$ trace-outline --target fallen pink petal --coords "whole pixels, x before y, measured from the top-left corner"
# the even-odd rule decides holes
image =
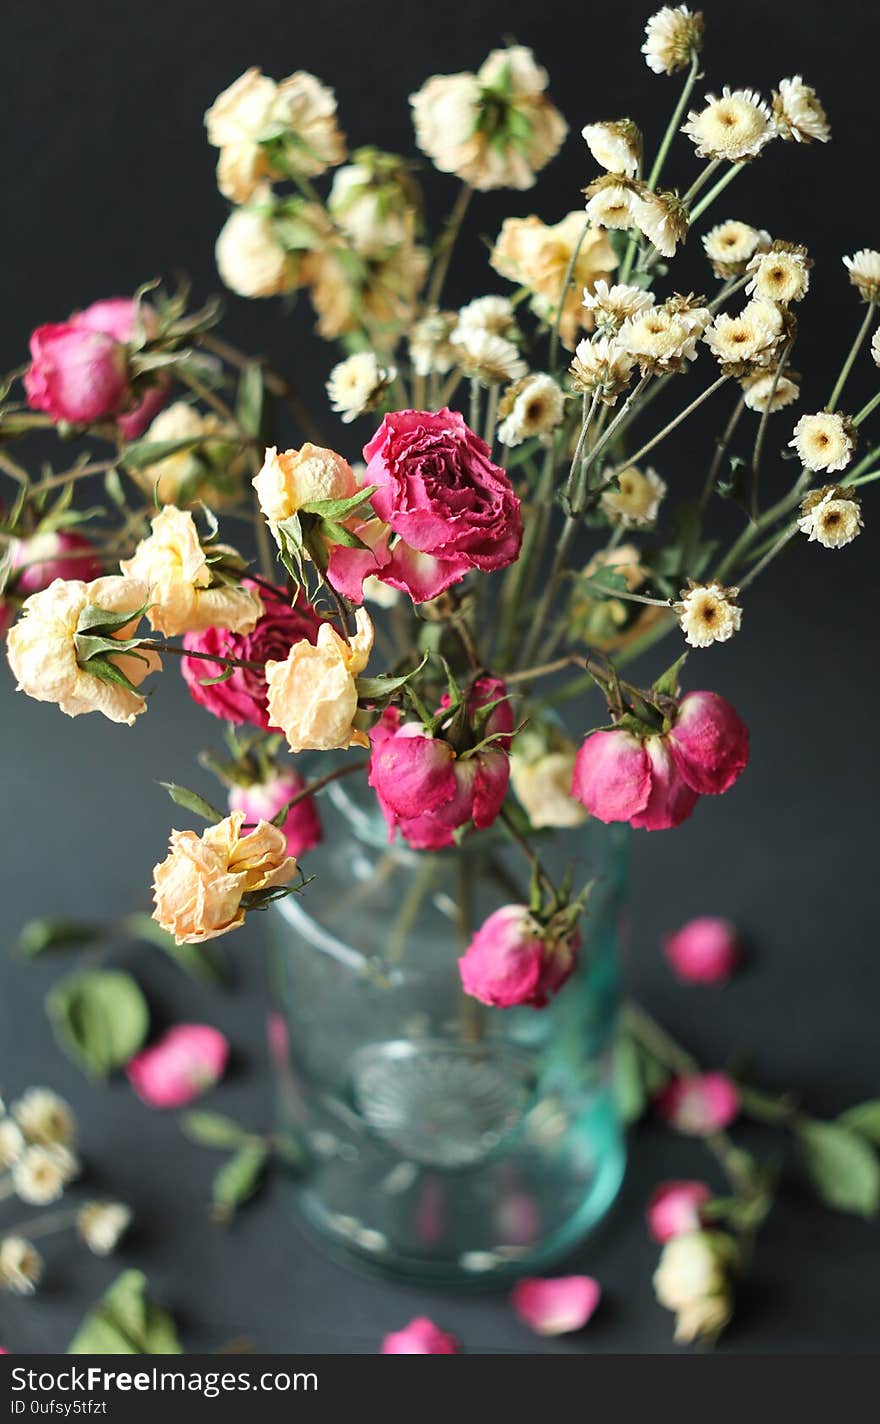
[[[737,932],[732,922],[719,917],[705,916],[691,920],[676,931],[666,935],[662,941],[665,956],[676,975],[684,982],[698,984],[720,984],[728,981],[736,969],[740,956]]]
[[[581,1274],[556,1278],[526,1278],[517,1283],[510,1296],[515,1314],[536,1333],[546,1337],[575,1332],[583,1327],[593,1315],[601,1299],[601,1288],[595,1279]]]
[[[182,1024],[171,1029],[153,1045],[143,1050],[127,1064],[126,1073],[137,1095],[149,1106],[157,1108],[177,1108],[190,1103],[216,1084],[224,1074],[229,1054],[229,1042],[220,1031],[208,1025]]]
[[[652,1194],[646,1213],[649,1231],[654,1240],[662,1244],[678,1235],[699,1231],[702,1225],[701,1208],[713,1197],[710,1189],[704,1182],[689,1180],[672,1180],[659,1184]]]
[[[444,1332],[426,1317],[416,1317],[400,1331],[390,1333],[384,1337],[381,1354],[451,1354],[458,1353],[458,1343],[452,1335]]]

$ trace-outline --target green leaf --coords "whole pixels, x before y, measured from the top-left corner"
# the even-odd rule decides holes
[[[180,1121],[182,1130],[188,1138],[200,1145],[212,1148],[226,1149],[255,1144],[253,1134],[247,1131],[232,1119],[222,1114],[206,1111],[192,1111],[182,1115]]]
[[[43,953],[61,949],[79,948],[92,943],[101,937],[101,927],[69,920],[60,919],[38,918],[26,923],[20,933],[17,948],[20,953],[31,958]]]
[[[137,470],[146,468],[174,454],[195,448],[201,443],[203,435],[162,441],[139,440],[127,445],[124,455],[124,463],[131,468]]]
[[[688,655],[686,651],[673,662],[669,668],[654,682],[653,689],[655,694],[668,696],[674,698],[678,697],[680,690],[680,674]]]
[[[301,506],[303,512],[318,515],[322,520],[338,521],[351,515],[370,499],[379,486],[372,485],[361,490],[349,497],[338,499],[317,500],[306,503]]]
[[[357,677],[356,686],[359,698],[368,701],[376,701],[387,697],[405,685],[419,673],[425,665],[428,655],[426,654],[419,665],[408,673],[397,676],[383,674],[372,677]]]
[[[837,1120],[838,1125],[865,1138],[876,1145],[880,1146],[880,1099],[874,1099],[854,1106],[842,1114]]]
[[[237,669],[233,666],[228,666],[219,674],[215,676],[201,679],[198,679],[199,685],[206,687],[212,686],[224,683],[230,679],[234,674]]]
[[[183,1354],[173,1319],[169,1313],[156,1305],[147,1297],[147,1279],[140,1271],[128,1270],[118,1277],[99,1303],[84,1319],[67,1350],[67,1354]]]
[[[73,636],[78,663],[83,667],[93,658],[103,658],[124,653],[133,653],[145,640],[138,638],[122,639],[78,632]]]
[[[160,782],[159,784],[166,790],[174,802],[197,815],[212,824],[216,824],[224,819],[224,814],[211,805],[208,801],[196,792],[173,783]]]
[[[87,670],[90,675],[122,687],[137,696],[141,695],[138,690],[126,675],[108,659],[98,656],[94,656],[88,661]]]
[[[166,931],[147,913],[137,912],[127,915],[122,923],[125,932],[133,938],[144,941],[162,950],[196,981],[214,985],[223,983],[228,975],[222,949],[214,943],[208,944],[187,944],[177,945],[172,935]]]
[[[149,606],[147,602],[139,607],[128,611],[111,612],[97,605],[86,605],[78,616],[76,634],[91,633],[97,635],[108,637],[141,617]]]
[[[131,976],[120,971],[82,971],[66,978],[52,988],[47,997],[47,1009],[58,1043],[86,1072],[98,1077],[105,1077],[112,1071],[125,1065],[141,1048],[149,1028],[149,1010],[140,988]]]
[[[838,1124],[807,1120],[797,1128],[798,1141],[805,1169],[817,1193],[825,1203],[839,1210],[872,1217],[880,1206],[880,1164],[871,1146],[855,1132]]]
[[[259,362],[247,362],[242,371],[238,388],[236,404],[236,414],[239,425],[246,434],[257,439],[262,435],[265,406],[265,396],[263,371]]]
[[[613,1091],[618,1110],[625,1124],[633,1124],[643,1116],[647,1106],[647,1097],[642,1073],[641,1058],[637,1045],[629,1034],[621,1033],[615,1045],[613,1055]]]
[[[343,525],[329,519],[323,519],[320,526],[323,537],[332,543],[345,547],[366,550],[370,547],[357,535]]]
[[[237,1209],[255,1194],[262,1179],[268,1155],[265,1146],[253,1144],[244,1146],[233,1156],[217,1174],[214,1180],[212,1197],[213,1203],[212,1216],[216,1221],[227,1222],[233,1218]]]

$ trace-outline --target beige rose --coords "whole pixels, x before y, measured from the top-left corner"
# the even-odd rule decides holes
[[[217,239],[215,254],[219,274],[230,290],[244,297],[259,298],[288,293],[298,286],[299,265],[296,258],[285,250],[276,237],[269,218],[256,207],[241,207],[231,213]]]
[[[350,465],[343,457],[332,450],[307,442],[298,450],[292,449],[279,453],[276,447],[267,448],[263,465],[252,481],[263,515],[272,523],[279,523],[295,514],[304,504],[314,501],[349,498],[358,492],[358,484]]]
[[[237,633],[250,633],[264,610],[258,594],[245,589],[221,584],[211,587],[211,570],[191,512],[166,505],[151,521],[152,535],[139,543],[132,558],[120,563],[122,572],[148,586],[150,601],[147,616],[152,628],[168,636],[199,631],[209,627],[221,627]],[[223,546],[214,546],[219,553]]]
[[[373,624],[363,607],[356,611],[357,632],[348,644],[329,622],[322,623],[314,646],[305,639],[295,643],[284,661],[268,661],[265,669],[268,688],[268,709],[270,725],[283,729],[291,751],[336,749],[354,745],[369,747],[369,738],[353,726],[357,705],[356,677],[367,665],[373,641]]]
[[[571,211],[556,225],[548,225],[535,215],[505,220],[490,257],[491,266],[502,276],[532,292],[532,307],[544,321],[553,322],[566,275],[585,224],[583,211]],[[560,328],[561,338],[568,349],[574,349],[579,328],[593,329],[593,313],[583,306],[584,289],[592,290],[598,280],[608,280],[618,263],[605,231],[600,229],[588,231],[582,242],[563,307]]]
[[[154,443],[205,439],[207,444],[178,450],[151,464],[130,473],[150,496],[155,491],[160,504],[180,504],[203,499],[214,507],[241,494],[240,482],[244,463],[235,432],[212,413],[204,414],[186,401],[176,401],[158,414],[143,437],[144,442]]]
[[[415,317],[418,294],[424,282],[429,263],[429,254],[425,248],[408,241],[395,248],[381,261],[375,260],[361,267],[353,265],[345,250],[331,243],[306,254],[302,261],[301,278],[310,288],[311,299],[318,317],[317,331],[324,339],[333,340],[351,331],[368,329],[372,345],[378,350],[392,350],[399,334]]]
[[[175,938],[176,944],[199,943],[226,933],[244,924],[245,912],[240,900],[248,893],[288,883],[297,872],[297,861],[288,855],[285,833],[262,819],[250,834],[241,835],[246,813],[237,811],[209,828],[200,837],[194,831],[171,831],[169,857],[154,867],[154,919]]]
[[[217,183],[220,193],[232,203],[245,204],[252,198],[266,178],[272,176],[272,170],[265,150],[260,145],[246,142],[233,144],[221,149],[216,168]]]
[[[309,72],[298,71],[279,83],[273,113],[276,122],[291,133],[294,141],[284,149],[287,168],[303,177],[317,177],[331,167],[342,162],[346,155],[345,140],[337,125],[336,116],[337,107],[334,91]]]
[[[220,94],[205,114],[205,123],[209,143],[222,149],[232,145],[248,142],[254,143],[268,131],[277,99],[278,86],[274,80],[262,74],[259,68],[251,67]]]
[[[113,721],[130,725],[147,708],[143,696],[99,677],[79,666],[74,638],[83,609],[94,605],[111,614],[138,610],[149,601],[148,585],[134,578],[107,576],[91,582],[55,580],[49,587],[29,597],[24,603],[21,617],[9,631],[6,652],[19,689],[37,700],[56,703],[65,715],[75,716],[95,710]],[[108,660],[122,672],[134,687],[138,687],[149,673],[161,669],[161,661],[155,652],[139,649],[140,656],[115,654]],[[113,634],[118,638],[134,637],[139,616]]]
[[[576,827],[589,818],[584,807],[570,795],[577,748],[565,738],[565,744],[555,749],[547,750],[533,758],[518,753],[515,741],[510,761],[511,780],[515,792],[535,828],[552,827]]]

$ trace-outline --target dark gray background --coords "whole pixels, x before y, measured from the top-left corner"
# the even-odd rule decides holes
[[[657,139],[679,83],[650,76],[637,53],[648,3],[613,7],[556,0],[408,5],[393,0],[308,6],[262,1],[134,7],[94,2],[86,8],[51,3],[5,6],[0,102],[5,118],[0,367],[20,364],[31,326],[178,268],[193,275],[198,298],[217,288],[211,248],[224,214],[200,120],[213,95],[252,62],[279,76],[304,66],[336,85],[350,141],[409,147],[406,95],[430,73],[472,67],[505,35],[531,43],[553,74],[553,92],[574,133],[534,195],[480,199],[475,226],[492,235],[505,212],[564,213],[591,175],[577,131],[586,120],[632,112]],[[742,1046],[753,1051],[758,1078],[770,1088],[794,1088],[814,1111],[828,1114],[878,1092],[876,881],[876,532],[870,488],[864,537],[839,554],[801,543],[761,581],[734,644],[692,656],[687,684],[711,686],[734,700],[753,728],[752,766],[725,801],[706,801],[676,834],[634,837],[634,937],[627,968],[631,988],[710,1065]],[[359,1278],[324,1260],[297,1234],[277,1185],[225,1235],[207,1224],[205,1206],[214,1159],[183,1140],[173,1119],[138,1105],[123,1082],[103,1091],[89,1085],[54,1047],[40,1003],[59,966],[24,966],[5,952],[0,960],[0,1087],[10,1096],[33,1081],[53,1084],[76,1105],[94,1190],[131,1201],[138,1222],[120,1259],[148,1271],[155,1294],[176,1311],[188,1350],[209,1350],[245,1334],[264,1352],[375,1352],[383,1333],[425,1310],[475,1351],[668,1351],[672,1320],[653,1303],[649,1280],[657,1257],[641,1218],[653,1182],[705,1170],[701,1150],[645,1127],[632,1142],[632,1166],[614,1217],[571,1263],[603,1281],[606,1302],[584,1336],[542,1345],[515,1323],[502,1297],[432,1295]],[[7,674],[2,679],[3,949],[10,950],[21,921],[35,914],[108,915],[145,901],[148,869],[163,851],[170,811],[156,778],[193,783],[192,756],[213,734],[170,670],[135,729],[76,719],[13,695]],[[796,364],[807,373],[807,408],[821,406],[860,316],[839,261],[843,252],[880,244],[875,198],[877,9],[869,3],[738,3],[708,9],[707,90],[724,82],[770,88],[781,75],[803,71],[827,101],[837,141],[801,152],[777,143],[719,206],[718,217],[739,216],[809,245],[817,263]],[[818,1209],[792,1182],[767,1226],[724,1349],[756,1352],[874,1350],[880,1302],[876,1227]],[[234,1072],[209,1103],[257,1123],[272,1111],[262,1046],[265,1006],[260,925],[227,941],[238,975],[232,994],[200,990],[149,950],[121,950],[147,986],[156,1023],[191,1018],[218,1023],[235,1044]],[[13,1351],[63,1349],[82,1311],[113,1278],[119,1262],[94,1262],[60,1241],[49,1249],[49,1281],[32,1303],[0,1297],[0,1342]],[[682,987],[673,980],[658,951],[659,934],[696,913],[730,914],[753,943],[751,966],[724,992]],[[277,305],[229,301],[228,331],[246,347],[264,350],[317,391],[333,359],[312,341],[306,304],[283,323]],[[698,483],[707,459],[690,428],[656,463],[676,488]],[[498,289],[473,236],[451,296]],[[765,478],[771,490],[791,471],[775,459],[788,416],[771,427]],[[449,202],[452,182],[430,175],[427,189],[436,215]],[[853,388],[865,400],[876,374],[863,359]],[[707,279],[697,243],[692,244],[693,286]],[[705,442],[724,417],[718,406],[700,426]]]

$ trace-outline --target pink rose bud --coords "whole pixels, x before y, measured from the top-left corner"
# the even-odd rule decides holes
[[[700,1210],[711,1198],[712,1194],[708,1186],[700,1181],[688,1180],[672,1180],[660,1184],[653,1192],[647,1210],[647,1220],[650,1233],[655,1241],[662,1244],[676,1236],[700,1231],[703,1225]]]
[[[739,951],[736,930],[729,920],[717,917],[706,916],[693,919],[678,930],[665,936],[663,942],[665,956],[679,978],[690,983],[722,983],[728,980],[736,967],[739,957]]]
[[[670,756],[665,739],[655,735],[642,741],[625,729],[595,731],[586,738],[576,757],[571,793],[592,815],[604,822],[627,821],[634,827],[655,830],[675,827],[690,816],[698,797],[683,779]]]
[[[727,1075],[720,1073],[708,1073],[703,1075],[683,1076],[673,1079],[658,1096],[655,1103],[658,1113],[677,1130],[684,1135],[702,1137],[724,1129],[738,1116],[740,1104],[736,1086]]]
[[[23,378],[30,408],[47,412],[54,420],[82,424],[113,418],[122,411],[130,400],[127,354],[124,346],[111,335],[69,322],[43,325],[33,332],[30,339],[31,364]]]
[[[471,822],[478,830],[492,825],[502,808],[509,782],[508,735],[513,729],[512,711],[505,697],[505,687],[499,680],[487,677],[476,680],[469,703],[473,713],[486,704],[498,702],[488,717],[480,738],[494,736],[498,739],[471,756],[457,756],[452,746],[441,737],[430,737],[420,722],[402,723],[398,709],[388,708],[370,734],[372,752],[368,779],[375,792],[392,838],[398,828],[410,847],[433,851],[455,844],[455,831]]]
[[[72,316],[70,321],[76,326],[104,333],[123,344],[130,342],[135,334],[137,304],[134,299],[121,297],[100,300]],[[117,417],[117,425],[126,440],[132,441],[140,437],[154,418],[167,402],[170,388],[168,380],[160,376],[157,383],[148,387],[139,401],[124,413]],[[158,329],[158,322],[154,311],[148,304],[140,303],[140,318],[148,335],[155,335]]]
[[[10,562],[12,571],[17,574],[15,581],[16,592],[24,596],[38,592],[47,587],[56,579],[90,582],[100,577],[104,570],[91,541],[79,532],[62,530],[33,535],[29,538],[15,540],[10,547]]]
[[[186,1105],[215,1084],[222,1077],[228,1060],[229,1044],[225,1036],[212,1026],[197,1024],[181,1024],[172,1028],[156,1043],[143,1050],[127,1064],[126,1073],[135,1092],[147,1105],[157,1108],[176,1108]]]
[[[511,1299],[514,1311],[521,1320],[539,1335],[549,1336],[564,1334],[579,1330],[587,1323],[597,1308],[602,1292],[597,1281],[590,1277],[574,1275],[552,1279],[529,1278],[521,1280],[513,1289]]]
[[[689,692],[681,701],[675,722],[668,735],[669,748],[681,775],[693,790],[702,794],[720,794],[731,787],[749,762],[749,737],[748,728],[731,705],[712,691]]]
[[[458,1352],[458,1343],[453,1336],[442,1331],[427,1317],[416,1317],[402,1330],[387,1334],[383,1341],[381,1354],[453,1354]]]
[[[524,905],[510,904],[491,914],[473,937],[466,952],[458,961],[463,990],[486,1005],[505,1008],[526,1004],[536,1008],[544,1007],[550,997],[562,987],[574,968],[579,941],[576,934],[550,942],[544,929]]]
[[[255,824],[261,820],[272,821],[282,808],[304,788],[305,780],[291,769],[265,783],[232,788],[229,797],[229,809],[243,811],[247,822]],[[290,809],[284,821],[283,829],[287,838],[287,854],[297,859],[322,841],[322,827],[313,796],[309,796]]]

